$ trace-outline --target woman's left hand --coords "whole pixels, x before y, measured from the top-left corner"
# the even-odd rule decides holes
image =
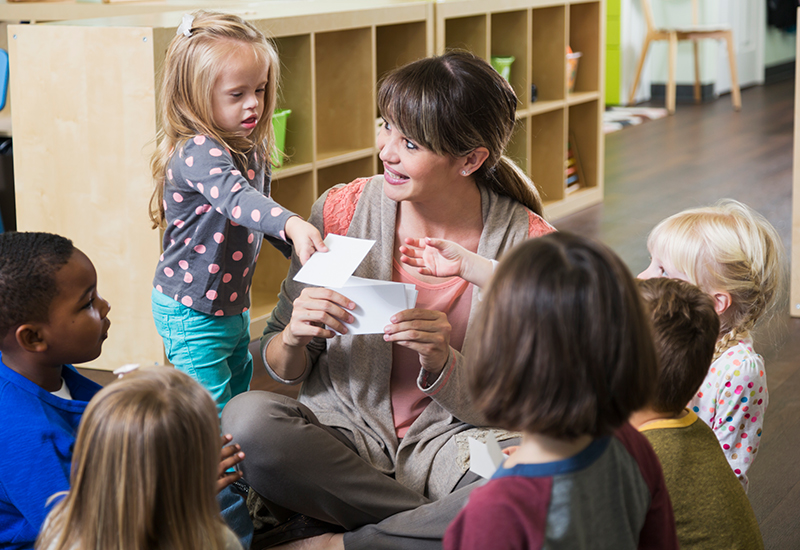
[[[233,483],[241,479],[242,473],[238,470],[231,472],[226,471],[245,459],[245,455],[238,444],[227,445],[232,441],[232,437],[229,433],[221,437],[221,447],[219,469],[219,476],[217,482],[217,491],[218,493]]]
[[[450,343],[451,326],[445,314],[438,311],[423,309],[408,309],[395,314],[390,320],[392,324],[388,325],[384,328],[384,341],[393,342],[413,350],[419,354],[421,366],[433,376],[438,376],[444,368],[450,354]]]

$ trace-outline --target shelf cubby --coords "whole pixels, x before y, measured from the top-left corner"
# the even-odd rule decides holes
[[[517,120],[512,137],[507,148],[506,153],[520,168],[529,173],[530,169],[528,159],[529,161],[529,120],[526,118],[521,118]]]
[[[529,173],[534,183],[539,188],[543,202],[548,203],[564,199],[564,167],[566,138],[565,133],[565,109],[559,109],[530,117],[530,160]]]
[[[537,103],[564,100],[566,88],[566,11],[564,6],[532,9],[532,16],[531,83],[537,86]]]
[[[370,108],[374,103],[374,87],[372,33],[370,27],[317,33],[315,37],[314,52],[317,133],[317,159],[325,159],[374,146],[373,128],[374,124],[374,109]]]
[[[518,109],[525,109],[530,102],[530,93],[528,69],[529,65],[528,61],[529,49],[528,39],[529,35],[528,25],[529,21],[529,11],[524,10],[496,13],[491,15],[491,47],[490,52],[491,56],[499,56],[503,57],[514,56],[515,59],[511,67],[509,81],[518,97],[519,103]]]
[[[601,42],[601,24],[604,24],[604,17],[601,22],[602,12],[600,2],[595,1],[570,5],[569,18],[569,36],[570,46],[574,52],[581,52],[583,56],[579,59],[575,90],[577,92],[595,92],[599,90],[600,82],[600,59],[605,47]]]
[[[428,43],[427,39],[428,27],[424,21],[417,22],[380,26],[376,27],[376,65],[377,83],[379,83],[386,74],[393,69],[404,65],[412,61],[426,57],[428,53]]]
[[[454,18],[447,20],[445,25],[444,50],[455,49],[465,49],[473,52],[484,59],[488,59],[487,50],[487,15],[483,14],[475,16]]]
[[[597,100],[569,107],[569,128],[568,139],[574,139],[580,162],[584,179],[581,184],[581,188],[597,188],[602,176],[600,170],[600,160],[598,156],[598,148],[599,130],[598,126],[600,103]]]
[[[279,89],[278,108],[292,110],[287,122],[285,152],[287,156],[283,164],[287,169],[295,165],[313,162],[314,127],[313,110],[308,107],[312,105],[312,81],[311,36],[307,34],[274,38],[281,65],[281,85]]]

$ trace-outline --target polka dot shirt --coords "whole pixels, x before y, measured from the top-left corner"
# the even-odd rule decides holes
[[[264,235],[287,256],[292,252],[284,233],[285,222],[294,215],[269,197],[269,175],[265,175],[264,160],[251,156],[245,174],[237,168],[230,153],[216,141],[199,134],[176,148],[168,164],[163,203],[167,225],[164,232],[163,249],[156,271],[153,284],[158,291],[195,310],[219,316],[240,314],[250,308],[249,292],[254,268]]]
[[[746,491],[748,487],[747,471],[756,457],[762,434],[763,416],[769,403],[763,357],[754,352],[752,340],[748,338],[740,341],[712,363],[709,373],[688,407],[713,429],[727,459]]]

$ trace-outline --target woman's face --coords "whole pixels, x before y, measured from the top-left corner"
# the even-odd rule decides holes
[[[423,201],[429,198],[440,199],[453,193],[453,183],[460,177],[457,159],[435,153],[415,143],[404,136],[386,119],[379,133],[377,141],[380,152],[379,156],[384,166],[384,191],[388,197],[396,201]]]

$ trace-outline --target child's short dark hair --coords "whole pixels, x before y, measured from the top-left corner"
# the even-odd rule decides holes
[[[514,248],[500,263],[486,296],[480,318],[483,328],[470,369],[470,387],[477,406],[491,425],[569,439],[584,435],[596,437],[609,434],[625,422],[633,412],[650,402],[657,366],[648,318],[632,275],[619,257],[605,245],[592,240],[562,232],[527,241]]]
[[[56,272],[68,262],[74,251],[72,240],[54,234],[38,232],[9,232],[0,234],[0,341],[6,336],[9,330],[26,322],[42,322],[47,320],[49,307],[57,292],[55,277]]]
[[[711,364],[720,328],[720,320],[715,310],[712,296],[690,283],[676,279],[654,278],[638,281],[642,297],[649,308],[659,368],[656,388],[651,406],[656,412],[678,414],[684,409],[704,380]]]

